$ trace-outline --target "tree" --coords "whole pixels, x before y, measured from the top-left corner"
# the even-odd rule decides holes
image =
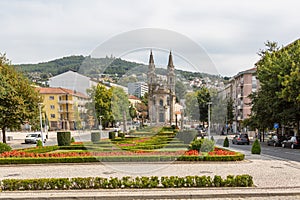
[[[129,104],[128,97],[127,95],[122,88],[116,87],[111,87],[110,90],[112,95],[111,98],[111,107],[113,119],[113,121],[118,121],[123,120],[123,123],[126,123],[126,119],[129,118]]]
[[[212,101],[211,100],[210,94],[209,90],[205,87],[203,87],[199,89],[201,90],[197,90],[196,93],[197,100],[199,108],[199,114],[200,112],[199,121],[204,123],[203,124],[203,126],[205,121],[208,121],[208,102]]]
[[[129,108],[129,114],[132,120],[137,117],[137,112],[134,106],[131,104]]]
[[[176,97],[177,101],[180,101],[180,99],[184,99],[186,92],[187,89],[185,85],[180,81],[176,81],[175,90]]]
[[[300,80],[299,76],[300,58],[299,60],[300,52],[300,41],[298,40],[293,43],[283,48],[278,48],[276,43],[266,42],[266,50],[261,51],[259,54],[262,58],[256,64],[258,78],[260,82],[261,88],[258,92],[256,97],[253,95],[253,109],[252,116],[260,126],[267,126],[271,127],[276,122],[283,126],[287,125],[292,126],[297,125],[299,131],[300,111],[299,100],[298,96],[300,96],[299,90]]]
[[[101,121],[103,128],[106,128],[107,127],[109,122],[112,121],[113,118],[111,108],[111,99],[112,97],[111,90],[106,89],[102,84],[98,84],[98,85],[92,88],[92,90],[90,90],[90,94],[92,98],[93,103],[94,103],[96,118],[99,121],[101,116]]]
[[[32,87],[30,82],[20,73],[15,70],[13,66],[11,66],[5,56],[0,54],[0,117],[0,124],[2,132],[3,138],[3,143],[6,143],[6,128],[17,129],[26,122],[31,122],[29,123],[34,124],[37,122],[39,114],[38,104],[41,100],[39,95],[37,91]]]
[[[233,111],[234,107],[233,109],[234,104],[233,106],[234,102],[233,99],[230,97],[227,101],[226,111],[227,115],[226,113],[226,119],[228,124],[232,124],[234,119],[234,115]]]
[[[197,100],[196,93],[194,92],[190,92],[185,95],[186,102],[185,100],[185,104],[186,106],[185,113],[185,114],[189,119],[194,120],[199,120],[199,108]]]

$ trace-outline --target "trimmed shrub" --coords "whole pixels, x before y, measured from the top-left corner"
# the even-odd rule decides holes
[[[109,132],[109,139],[114,140],[116,136],[116,132]]]
[[[125,137],[125,133],[119,131],[118,133],[118,137],[121,137],[123,140]]]
[[[73,189],[71,190],[86,189],[109,189],[132,188],[155,188],[159,187],[168,188],[191,187],[249,187],[253,186],[253,178],[249,175],[239,175],[235,176],[229,175],[226,179],[222,179],[221,176],[216,175],[213,179],[209,176],[185,176],[187,177],[169,176],[171,177],[166,176],[159,178],[157,176],[147,177],[137,177],[133,178],[128,176],[120,178],[116,177],[105,178],[99,177],[86,177],[64,178],[49,178],[27,179],[5,179],[0,182],[0,190],[7,191],[30,190],[66,190]]]
[[[91,132],[91,141],[94,143],[96,143],[100,141],[100,132]]]
[[[198,140],[197,138],[196,140],[195,140],[191,143],[190,150],[195,150],[200,151],[203,141],[203,139]]]
[[[42,147],[43,145],[41,140],[37,140],[36,146],[38,147]]]
[[[74,137],[71,138],[71,143],[74,143],[75,141]]]
[[[69,146],[71,143],[71,133],[69,132],[57,132],[57,138],[58,146]]]
[[[12,149],[10,146],[4,143],[0,143],[0,153],[11,151]]]
[[[260,154],[261,152],[261,146],[258,140],[259,139],[256,139],[252,146],[251,153],[254,154]]]
[[[204,139],[203,140],[200,150],[202,152],[210,152],[214,150],[214,146],[215,142],[213,140],[207,139],[206,138]]]
[[[227,135],[223,143],[223,147],[229,147],[229,141]]]

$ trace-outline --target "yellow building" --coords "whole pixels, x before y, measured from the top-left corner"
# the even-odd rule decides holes
[[[74,91],[69,89],[61,88],[55,88],[38,88],[37,89],[43,98],[43,113],[46,113],[46,117],[49,123],[50,130],[67,130],[71,129],[72,130],[79,129],[86,126],[87,121],[87,110],[85,107],[86,103],[89,102],[89,97],[79,92]]]

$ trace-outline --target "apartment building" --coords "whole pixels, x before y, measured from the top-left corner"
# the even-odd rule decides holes
[[[234,118],[232,126],[233,132],[241,131],[241,125],[242,121],[250,117],[251,111],[251,100],[249,97],[250,94],[257,91],[259,87],[259,82],[256,75],[256,68],[252,68],[247,70],[239,72],[239,73],[231,78],[228,85],[221,91],[219,93],[222,97],[227,99],[231,98],[233,101],[233,108]]]
[[[128,93],[131,95],[133,95],[140,98],[147,92],[148,92],[148,84],[144,82],[135,82],[131,83],[128,83]]]
[[[50,130],[73,130],[81,128],[87,125],[88,121],[87,110],[85,106],[88,101],[89,103],[89,97],[82,93],[72,90],[64,88],[57,88],[51,87],[49,88],[37,88],[40,94],[43,98],[43,112],[45,113],[49,123]]]

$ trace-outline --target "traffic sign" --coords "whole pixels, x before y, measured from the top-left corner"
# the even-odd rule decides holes
[[[274,123],[274,128],[277,129],[279,128],[279,124],[278,123]]]

